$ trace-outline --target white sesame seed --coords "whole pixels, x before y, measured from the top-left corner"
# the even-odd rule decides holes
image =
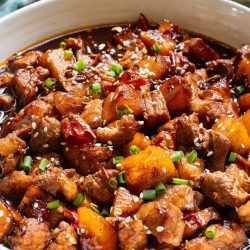
[[[200,123],[199,126],[201,128],[203,128],[203,123]]]
[[[157,232],[161,232],[165,229],[164,228],[163,226],[160,226],[156,227],[156,229]]]
[[[44,148],[48,148],[50,146],[48,144],[44,144],[43,146]]]
[[[148,235],[153,233],[149,230],[146,230],[146,234]]]
[[[240,145],[242,146],[240,147],[245,148],[245,145],[243,144]]]
[[[38,203],[36,201],[33,206],[34,208],[38,208]]]
[[[112,151],[113,151],[113,146],[108,146],[109,150]]]
[[[141,199],[143,199],[143,192],[141,192],[139,196],[140,196]]]
[[[37,124],[34,122],[33,121],[31,125],[33,129],[36,129]]]
[[[217,119],[216,117],[215,122],[218,122],[218,118]]]
[[[106,142],[110,145],[114,144],[111,142],[113,141],[111,141]]]
[[[207,154],[207,157],[211,156],[215,153],[213,151],[209,151]]]
[[[138,121],[138,124],[143,125],[144,123],[144,121]]]
[[[95,123],[98,119],[98,117],[95,117],[93,120]]]
[[[134,53],[131,57],[131,59],[136,59],[137,57],[136,53],[135,55]]]
[[[225,129],[225,127],[222,127],[221,130],[224,131]]]
[[[73,237],[70,237],[69,240],[72,245],[76,245],[77,244],[77,240]]]
[[[42,158],[37,156],[36,158],[37,160],[41,160]]]
[[[221,122],[218,126],[218,128],[222,127],[223,124]]]
[[[66,146],[65,151],[68,151],[70,149],[67,147]]]
[[[39,134],[37,131],[34,135],[34,138],[36,138]]]
[[[162,172],[165,173],[167,172],[167,170],[164,166],[164,168],[162,168]]]
[[[11,220],[10,219],[10,217],[6,217],[6,221],[8,224]]]
[[[95,143],[94,145],[95,147],[99,147],[103,144],[99,143]]]
[[[114,216],[117,217],[121,215],[122,214],[122,210],[120,209],[115,209],[114,212]]]
[[[4,214],[3,210],[0,210],[0,216],[1,218]]]
[[[45,134],[48,130],[48,128],[46,126],[44,129]]]
[[[61,145],[66,145],[66,142],[61,142]]]
[[[55,158],[53,156],[50,160],[52,161],[50,162],[54,162],[55,160]]]
[[[121,167],[122,165],[123,164],[120,163],[116,164],[116,167]]]
[[[194,140],[194,143],[196,143],[200,140],[199,139],[197,136]]]
[[[132,198],[134,202],[138,202],[139,200],[139,198],[137,196],[133,195]]]

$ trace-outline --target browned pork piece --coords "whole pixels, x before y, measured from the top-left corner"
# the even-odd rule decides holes
[[[39,57],[43,54],[40,51],[32,50],[20,56],[17,56],[15,60],[12,62],[12,66],[15,68],[26,68],[28,66],[34,66],[38,65],[38,63]]]
[[[10,96],[6,94],[0,94],[0,109],[5,110],[7,110],[11,108],[14,103],[14,99]]]

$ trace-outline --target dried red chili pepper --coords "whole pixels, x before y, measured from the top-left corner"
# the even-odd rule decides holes
[[[96,137],[94,133],[91,129],[88,124],[85,123],[83,119],[76,115],[71,115],[63,119],[61,123],[63,135],[64,136],[65,142],[71,145],[76,145],[78,146],[93,141]]]

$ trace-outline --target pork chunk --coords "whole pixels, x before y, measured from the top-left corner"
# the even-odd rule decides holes
[[[13,236],[10,237],[10,242],[13,250],[20,250],[18,249],[27,250],[44,250],[47,245],[49,241],[50,233],[49,229],[47,224],[43,222],[38,222],[36,219],[32,218],[24,218],[15,229],[14,232]]]
[[[7,87],[12,85],[13,80],[14,76],[13,74],[8,72],[3,72],[5,73],[0,74],[0,85],[1,89],[3,87]]]
[[[133,116],[122,116],[122,118],[109,124],[108,126],[103,128],[101,127],[97,128],[95,131],[98,141],[105,143],[116,145],[120,145],[125,144],[132,140],[134,136],[139,130],[141,126],[140,125],[135,119]]]
[[[12,66],[15,68],[26,68],[28,66],[35,66],[39,63],[38,62],[39,57],[43,54],[39,51],[33,50],[34,51],[30,51],[21,56],[18,57],[13,61]]]
[[[146,125],[150,127],[161,125],[166,122],[170,120],[170,116],[167,107],[166,102],[162,93],[158,90],[153,90],[155,91],[147,92],[145,95],[145,105],[146,109],[143,113],[143,117]]]
[[[100,170],[94,174],[86,176],[83,181],[82,186],[83,191],[91,197],[100,202],[106,203],[111,202],[114,196],[114,190],[112,190],[109,186],[109,182],[110,178],[115,177],[117,176],[118,172],[117,170],[108,170],[102,169],[104,170]]]
[[[144,249],[147,243],[147,236],[145,232],[143,224],[141,220],[132,220],[132,219],[128,222],[123,222],[119,224],[119,229],[118,234],[121,247],[122,250],[130,250],[132,249],[137,250]]]
[[[14,99],[10,96],[6,94],[0,94],[0,109],[5,110],[7,110],[11,108],[14,103]]]
[[[238,208],[237,212],[240,222],[246,226],[248,229],[250,226],[250,201],[247,202],[247,203],[243,205]]]
[[[227,59],[220,59],[216,60],[210,61],[206,63],[206,70],[209,75],[215,75],[217,74],[223,77],[232,78],[232,77],[234,73],[234,69],[232,61]]]
[[[224,172],[217,171],[217,172],[207,174],[204,179],[202,186],[203,191],[205,194],[207,196],[213,201],[222,206],[239,206],[245,203],[250,197],[250,195],[241,188],[238,181],[235,177]]]
[[[45,79],[49,76],[49,72],[48,70],[41,67],[39,67],[35,69],[34,68],[30,69],[20,69],[15,72],[15,75],[13,81],[13,87],[15,91],[20,98],[23,104],[27,104],[28,103],[34,99],[37,93],[38,89],[38,87],[42,85]]]
[[[61,123],[56,119],[52,117],[44,117],[38,122],[33,124],[37,124],[33,128],[31,137],[30,141],[30,145],[32,150],[37,153],[44,153],[53,151],[57,150],[60,144],[61,134]]]
[[[83,111],[81,114],[82,119],[93,129],[102,126],[103,121],[102,116],[103,109],[102,104],[103,106],[103,100],[99,99],[95,99],[93,100],[92,100],[85,106]]]
[[[75,250],[79,249],[77,247],[78,236],[73,227],[66,222],[64,221],[62,221],[57,228],[54,229],[51,235],[52,239],[49,245],[48,246],[48,250],[55,250],[53,249],[62,250]]]

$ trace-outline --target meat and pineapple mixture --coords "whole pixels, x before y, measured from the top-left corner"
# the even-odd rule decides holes
[[[240,249],[247,245],[247,230],[250,224],[250,46],[246,45],[236,51],[222,47],[218,50],[204,39],[191,36],[165,19],[156,26],[150,26],[142,14],[136,24],[85,31],[84,36],[67,36],[56,40],[50,48],[44,45],[15,56],[4,65],[0,77],[0,102],[2,118],[0,145],[0,241],[12,249],[31,250],[73,250],[77,249],[90,250],[164,250],[193,250]],[[95,39],[94,33],[104,34],[103,29],[107,32],[101,43]]]

